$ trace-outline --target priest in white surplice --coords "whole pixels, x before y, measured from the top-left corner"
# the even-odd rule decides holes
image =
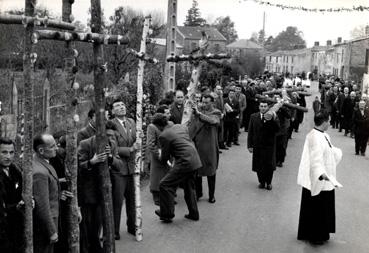
[[[325,112],[318,112],[314,118],[315,127],[310,131],[306,137],[303,151],[299,168],[298,178],[297,183],[302,186],[302,193],[298,233],[298,240],[306,240],[316,244],[321,244],[329,240],[329,233],[335,233],[335,199],[334,188],[343,186],[336,180],[336,168],[342,157],[342,152],[339,148],[334,147],[327,133],[325,133],[329,126],[329,115]]]

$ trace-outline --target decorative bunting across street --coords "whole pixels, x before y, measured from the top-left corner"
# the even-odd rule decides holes
[[[303,6],[292,6],[281,4],[277,4],[266,1],[256,0],[243,0],[246,1],[253,1],[261,5],[265,5],[273,7],[277,7],[282,9],[295,10],[311,12],[318,12],[322,13],[327,12],[342,12],[365,11],[369,11],[369,6],[361,6],[363,5],[354,6],[351,8],[344,7],[336,8],[307,8]]]

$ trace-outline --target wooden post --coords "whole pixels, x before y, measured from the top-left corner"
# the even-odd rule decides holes
[[[34,87],[32,81],[32,72],[33,66],[36,56],[32,51],[33,49],[31,38],[34,29],[34,25],[31,23],[26,26],[24,36],[23,72],[24,78],[24,95],[25,103],[24,107],[25,115],[25,131],[23,169],[23,188],[22,197],[25,203],[25,227],[24,231],[25,237],[25,253],[33,253],[33,225],[32,206],[33,178],[32,171],[33,147],[32,149],[34,125],[33,126],[34,106]],[[30,16],[34,16],[35,12],[36,0],[25,0],[25,15]]]
[[[177,19],[177,0],[168,0],[167,24],[166,33],[166,55],[169,56],[169,55],[174,56],[176,53],[176,41]],[[176,63],[174,62],[166,62],[165,66],[164,85],[164,90],[166,91],[175,89],[175,73]]]
[[[65,44],[65,49],[64,70],[65,80],[67,84],[66,91],[64,112],[66,127],[66,147],[65,170],[65,175],[67,183],[67,190],[73,193],[73,198],[68,200],[68,213],[67,215],[68,231],[66,231],[68,235],[68,253],[79,253],[80,247],[79,243],[80,239],[80,235],[78,219],[78,213],[79,211],[77,195],[77,179],[78,171],[77,148],[77,122],[78,118],[77,111],[77,97],[78,83],[75,82],[75,71],[72,70],[76,67],[75,51],[72,49],[71,42],[67,41]],[[71,22],[70,18],[72,13],[72,5],[75,0],[63,0],[62,5],[62,22]]]
[[[14,80],[14,75],[12,78],[12,87],[11,104],[11,108],[10,113],[15,115],[16,117],[18,114],[17,108],[18,104],[18,92],[16,84]]]
[[[135,192],[135,200],[136,218],[135,222],[136,232],[136,240],[141,242],[142,238],[142,213],[140,193],[140,174],[142,170],[142,137],[143,133],[142,128],[142,114],[143,92],[143,78],[144,72],[145,60],[141,59],[140,58],[139,62],[137,82],[137,93],[136,116],[136,141],[141,148],[136,151],[135,164],[134,180]],[[146,52],[146,41],[149,31],[150,27],[151,17],[146,17],[144,24],[143,31],[140,48],[140,54],[144,55]]]
[[[45,127],[43,127],[46,132],[49,132],[50,130],[50,113],[49,109],[50,97],[50,83],[48,79],[49,78],[46,78],[43,87],[43,109],[42,118],[44,126]]]
[[[94,80],[95,101],[96,121],[96,135],[97,153],[101,153],[105,152],[105,147],[108,143],[105,131],[105,101],[104,90],[106,65],[104,61],[103,46],[102,44],[96,42],[93,44]],[[98,168],[100,175],[100,186],[102,191],[103,205],[103,216],[104,246],[104,253],[115,253],[114,227],[112,201],[112,196],[110,176],[107,161],[104,163],[99,163]],[[97,33],[102,33],[101,6],[100,0],[91,0],[91,31]]]

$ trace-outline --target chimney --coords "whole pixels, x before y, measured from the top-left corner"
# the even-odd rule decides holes
[[[369,26],[368,24],[365,28],[365,35],[368,36],[369,36]]]
[[[342,37],[338,37],[337,40],[338,45],[339,44],[342,43]]]
[[[319,41],[315,41],[317,42],[314,42],[314,46],[319,46]]]
[[[333,45],[332,44],[332,41],[331,40],[327,40],[327,41],[326,45],[329,46]]]

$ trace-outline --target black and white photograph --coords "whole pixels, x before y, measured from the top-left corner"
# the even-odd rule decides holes
[[[0,253],[7,253],[259,253],[369,253],[369,147],[369,0],[28,0],[0,0]]]

